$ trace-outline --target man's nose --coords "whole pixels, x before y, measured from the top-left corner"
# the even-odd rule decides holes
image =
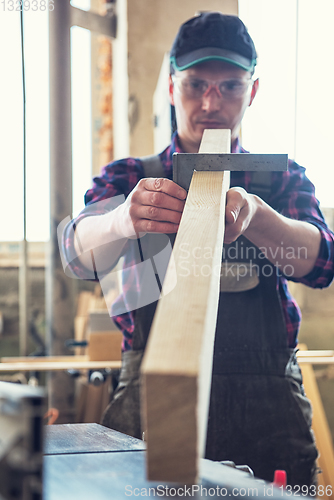
[[[221,96],[220,96],[215,88],[212,88],[208,90],[208,91],[202,98],[202,109],[208,112],[211,112],[219,110],[221,106],[221,100],[222,102]]]

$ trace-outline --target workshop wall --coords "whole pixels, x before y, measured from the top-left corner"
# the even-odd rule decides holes
[[[0,312],[2,319],[2,327],[0,330],[0,357],[5,356],[19,356],[19,271],[18,266],[19,256],[19,242],[0,242]],[[40,351],[45,340],[45,243],[39,242],[35,242],[28,245],[28,260],[30,266],[28,272],[28,296],[27,313],[30,324],[30,331],[28,341],[28,354]],[[77,297],[81,291],[86,290],[93,291],[95,286],[95,282],[80,280],[75,280],[76,291]],[[38,342],[40,338],[42,342]]]
[[[153,153],[153,94],[155,90],[164,54],[169,50],[179,25],[200,10],[218,10],[228,14],[238,14],[238,0],[164,0],[127,0],[127,34],[128,100],[130,135],[129,151],[131,155],[138,156]],[[303,318],[299,341],[308,345],[308,349],[334,349],[334,285],[324,290],[313,290],[298,284],[292,284],[291,288],[302,310]],[[18,355],[19,309],[18,302],[18,271],[17,267],[18,253],[14,256],[7,250],[2,253],[0,248],[0,308],[4,318],[4,328],[0,336],[0,355]],[[29,273],[30,284],[28,317],[34,317],[36,328],[43,338],[45,330],[45,299],[44,264],[38,263]],[[322,367],[318,372],[318,383],[333,437],[334,439],[334,369],[325,371]],[[77,280],[78,291],[85,289],[93,290],[95,283]],[[334,230],[334,209],[325,211],[328,222]],[[29,353],[38,347],[34,341],[29,342]],[[97,169],[107,160],[99,158],[96,160]]]

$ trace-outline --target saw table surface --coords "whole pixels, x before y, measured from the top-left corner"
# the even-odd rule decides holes
[[[152,482],[146,480],[146,454],[144,442],[97,424],[65,424],[65,425],[46,426],[44,468],[44,500],[122,500],[129,497],[162,497],[165,490],[165,496],[177,498],[189,497],[196,498],[218,498],[225,497],[260,498],[269,496],[273,499],[287,498],[281,489],[273,488],[269,483],[251,478],[247,473],[202,458],[200,465],[200,479],[197,485],[189,486]]]
[[[44,449],[44,454],[49,455],[89,453],[145,450],[145,444],[143,441],[95,423],[89,424],[67,424],[46,426],[46,431]]]

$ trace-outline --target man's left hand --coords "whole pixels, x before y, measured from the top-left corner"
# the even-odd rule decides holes
[[[234,241],[247,230],[253,218],[256,211],[256,206],[255,195],[249,194],[242,188],[236,187],[231,189],[227,192],[226,199],[225,220],[226,224],[224,242],[227,243],[231,243]]]

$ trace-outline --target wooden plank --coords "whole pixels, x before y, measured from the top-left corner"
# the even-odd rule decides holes
[[[87,398],[88,389],[87,376],[85,375],[79,378],[76,383],[76,389],[77,395],[75,405],[75,422],[79,424],[83,422],[84,420],[85,411]]]
[[[111,400],[111,395],[113,391],[112,383],[113,381],[112,376],[108,377],[107,377],[105,382],[103,385],[103,389],[101,397],[100,417],[97,423],[100,423],[103,414]]]
[[[112,13],[109,15],[102,16],[96,13],[71,6],[71,19],[72,25],[81,27],[90,31],[113,38],[117,37],[116,36],[116,16]]]
[[[90,306],[93,296],[92,292],[86,291],[82,291],[84,292],[80,292],[78,299],[77,312],[77,316],[81,317],[88,316],[89,310],[90,310]]]
[[[88,321],[88,316],[76,316],[74,319],[74,336],[75,340],[80,342],[86,340],[86,336]],[[84,355],[85,349],[85,347],[77,347],[74,349],[75,355]]]
[[[99,386],[95,386],[88,382],[87,393],[83,423],[96,423],[100,422],[102,414],[101,408],[104,385],[108,382],[105,382]]]
[[[212,129],[209,130],[204,130],[202,139],[199,150],[200,154],[206,153],[210,153],[214,154],[219,153],[230,153],[230,143],[231,139],[230,130]]]
[[[87,381],[86,382],[86,389],[82,395],[86,396],[83,402],[79,400],[79,402],[82,406],[82,419],[77,422],[89,423],[97,423],[97,424],[101,421],[102,415],[106,408],[110,400],[110,394],[111,380],[108,376],[105,381],[99,386],[95,386]],[[82,390],[85,387],[82,385]]]
[[[180,482],[184,484],[195,483],[198,475],[199,458],[203,456],[205,443],[211,383],[213,348],[219,293],[219,277],[221,264],[225,213],[225,196],[229,186],[229,172],[194,172],[182,218],[174,246],[173,255],[168,267],[162,291],[171,289],[170,285],[177,273],[177,283],[174,289],[159,301],[142,366],[142,410],[148,447],[147,466],[148,480]],[[223,130],[205,131],[200,151],[220,153],[230,151],[230,131]],[[193,247],[197,249],[196,254],[192,251]]]
[[[315,357],[313,358],[322,357],[333,357],[334,355],[334,351],[332,350],[306,350],[308,351],[299,350],[297,353],[297,358],[301,359],[302,358],[306,358]]]
[[[15,372],[38,371],[65,371],[71,369],[83,370],[102,369],[106,368],[117,369],[121,368],[121,361],[73,361],[50,362],[28,362],[6,363],[0,363],[0,373]]]
[[[122,339],[123,337],[121,332],[118,329],[117,331],[91,332],[89,335],[87,352],[90,361],[111,361],[121,360],[121,351]]]
[[[88,320],[88,316],[93,296],[92,292],[86,291],[82,291],[78,297],[77,310],[77,314],[74,320],[74,339],[77,341],[82,341],[87,340]],[[75,347],[74,350],[75,355],[84,355],[86,351],[86,347]]]
[[[89,361],[88,356],[85,355],[81,356],[30,356],[8,357],[1,357],[1,363],[29,363],[60,362],[84,362]]]
[[[318,464],[322,472],[319,475],[319,483],[324,487],[323,494],[318,496],[325,499],[334,499],[334,454],[332,442],[332,438],[325,412],[322,402],[318,387],[313,369],[310,363],[308,363],[301,366],[305,391],[312,404],[313,410],[312,428],[315,436],[316,442],[319,452]],[[307,350],[306,345],[300,345],[300,350]],[[327,485],[329,487],[326,492]]]
[[[334,356],[329,356],[321,357],[315,356],[317,357],[305,357],[297,356],[298,360],[298,363],[304,365],[304,364],[315,365],[325,365],[334,364]]]

